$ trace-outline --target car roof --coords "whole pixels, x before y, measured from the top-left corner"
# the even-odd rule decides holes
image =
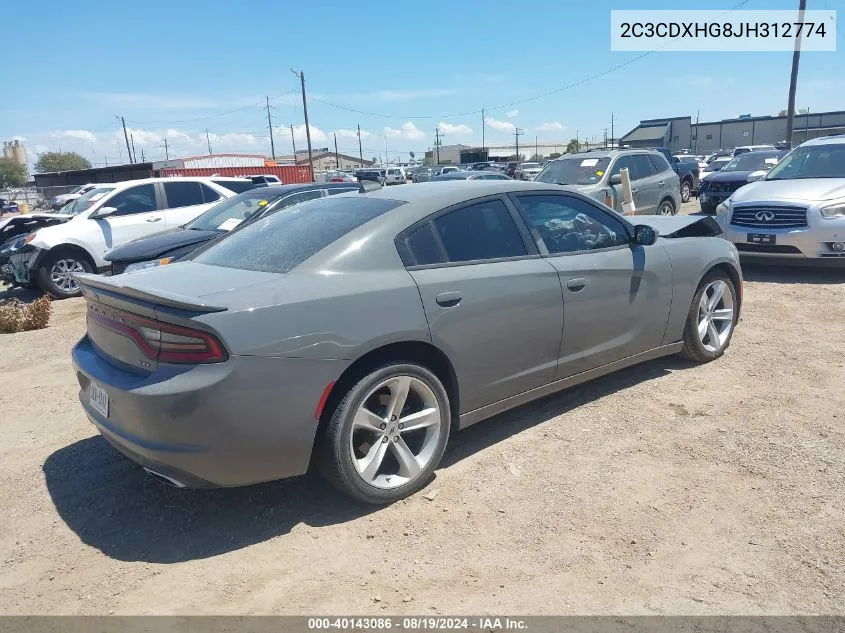
[[[248,190],[248,192],[261,192],[269,194],[280,194],[300,190],[305,190],[317,188],[324,188],[331,189],[335,188],[356,189],[360,186],[357,182],[329,183],[315,183],[299,183],[291,184],[259,186]]]
[[[807,146],[828,145],[841,144],[845,143],[845,134],[841,135],[834,135],[816,138],[801,143],[801,146]]]
[[[508,192],[550,190],[563,190],[562,186],[552,184],[512,180],[466,180],[460,177],[456,182],[448,183],[441,181],[411,184],[400,187],[391,187],[365,193],[351,193],[343,195],[350,196],[365,196],[369,198],[388,199],[409,203],[424,203],[426,207],[434,209],[442,208],[477,197],[500,194]]]

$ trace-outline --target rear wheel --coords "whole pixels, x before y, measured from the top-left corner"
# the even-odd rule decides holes
[[[730,343],[738,312],[737,295],[733,280],[724,272],[716,270],[705,276],[693,298],[684,332],[684,344],[680,354],[691,360],[702,363],[711,361],[722,355]]]
[[[676,212],[675,206],[672,200],[667,198],[662,201],[658,207],[657,213],[660,215],[674,215]]]
[[[692,190],[692,186],[690,182],[686,180],[681,182],[680,191],[681,199],[683,203],[689,202],[691,198]]]
[[[434,374],[420,365],[402,362],[390,364],[374,370],[351,388],[334,411],[318,450],[317,464],[322,474],[331,484],[360,501],[377,504],[389,503],[408,496],[426,484],[444,453],[450,430],[450,412],[448,396],[442,384]]]
[[[72,250],[60,249],[47,255],[38,270],[37,275],[38,284],[42,290],[57,299],[62,299],[81,295],[80,287],[74,276],[78,273],[88,273],[93,272],[93,267],[87,258]]]

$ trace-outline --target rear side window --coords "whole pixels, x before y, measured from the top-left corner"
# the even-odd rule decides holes
[[[333,197],[320,199],[291,207],[284,212],[270,214],[266,217],[250,223],[202,253],[195,258],[196,262],[224,267],[274,273],[287,273],[330,244],[365,223],[402,204],[401,200]]]
[[[434,230],[442,245],[449,262],[461,262],[512,257],[526,255],[527,251],[516,226],[507,208],[501,200],[492,200],[487,202],[478,203],[450,212],[435,219],[432,223]]]
[[[669,164],[665,157],[661,154],[657,155],[650,155],[649,157],[652,163],[655,168],[657,173],[661,173],[671,169]],[[689,162],[695,162],[694,160]]]
[[[446,261],[433,233],[432,225],[429,223],[413,232],[410,236],[406,238],[406,245],[413,259],[411,264],[420,265],[427,265],[441,263]]]
[[[199,182],[164,182],[164,189],[168,208],[176,208],[204,204],[203,194]]]
[[[216,184],[236,193],[241,193],[254,187],[254,183],[250,180],[211,180]]]
[[[202,191],[204,202],[208,203],[216,201],[220,199],[220,194],[205,184],[199,183]]]

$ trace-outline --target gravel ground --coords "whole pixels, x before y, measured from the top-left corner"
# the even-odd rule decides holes
[[[845,613],[845,370],[841,346],[845,332],[845,271],[746,269],[744,317],[724,358],[701,367],[673,358],[656,360],[503,414],[455,436],[435,479],[424,492],[387,508],[355,506],[312,476],[284,482],[220,491],[181,491],[161,486],[101,441],[82,413],[69,360],[70,348],[84,331],[84,304],[79,300],[57,302],[49,329],[0,337],[0,508],[0,613],[101,614],[367,613],[732,614]]]

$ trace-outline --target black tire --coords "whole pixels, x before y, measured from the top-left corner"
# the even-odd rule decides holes
[[[692,184],[689,180],[685,180],[681,182],[680,191],[682,203],[686,203],[690,201],[692,194]]]
[[[416,363],[397,361],[373,370],[351,387],[340,402],[330,414],[331,418],[316,448],[315,463],[322,476],[332,485],[357,500],[373,504],[388,504],[411,495],[426,485],[442,458],[449,436],[451,421],[448,394],[439,379],[428,369]],[[365,481],[354,464],[351,450],[353,418],[374,388],[384,381],[396,376],[409,376],[420,380],[433,392],[440,410],[439,438],[428,462],[418,475],[401,485],[393,488],[379,488]]]
[[[657,211],[657,215],[674,215],[677,213],[677,209],[675,208],[675,204],[671,198],[664,198],[658,206]]]
[[[689,360],[700,363],[705,363],[714,360],[724,354],[730,343],[737,321],[739,305],[736,286],[730,276],[722,270],[714,270],[705,275],[698,287],[692,301],[684,329],[683,346],[680,355]],[[698,334],[699,316],[699,307],[703,294],[712,283],[718,280],[725,282],[731,295],[731,300],[733,313],[730,330],[724,343],[715,351],[707,349]]]
[[[80,255],[77,251],[61,248],[48,253],[40,265],[36,275],[38,286],[45,292],[55,299],[62,299],[79,296],[81,292],[78,286],[74,289],[58,284],[54,280],[52,273],[54,267],[63,260],[77,262],[81,268],[82,272],[91,273],[95,269],[87,257]]]

